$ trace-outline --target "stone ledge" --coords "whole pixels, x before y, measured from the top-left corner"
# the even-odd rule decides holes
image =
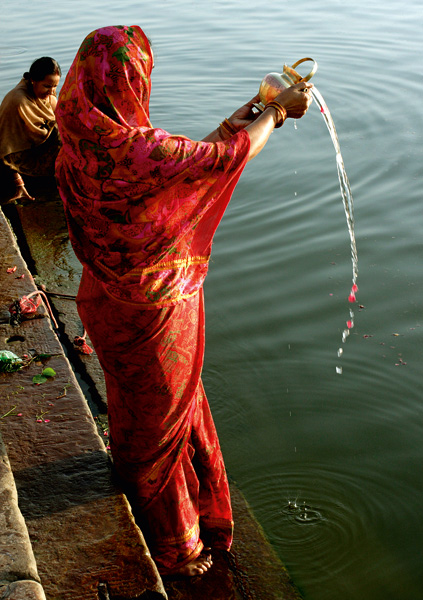
[[[10,584],[4,587],[0,587],[0,600],[47,600],[41,584],[30,580],[21,580]]]
[[[4,444],[0,434],[0,586],[26,579],[40,582],[36,564],[26,524],[18,505],[18,497],[14,479]]]

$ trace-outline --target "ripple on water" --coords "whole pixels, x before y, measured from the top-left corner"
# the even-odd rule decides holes
[[[24,54],[28,52],[28,49],[24,47],[2,46],[0,46],[0,59],[18,55],[20,55]]]
[[[412,508],[407,504],[404,489],[398,490],[398,483],[392,482],[390,490],[386,477],[372,470],[344,472],[321,464],[310,464],[295,465],[290,463],[278,478],[273,474],[265,475],[248,481],[243,487],[252,501],[256,515],[294,577],[313,588],[327,581],[328,573],[333,577],[352,570],[353,566],[363,558],[362,546],[365,545],[367,554],[366,560],[375,575],[387,569],[391,556],[383,545],[375,544],[371,552],[372,540],[380,540],[388,529],[398,528],[405,518],[413,519]],[[280,497],[279,505],[275,506],[274,497]]]

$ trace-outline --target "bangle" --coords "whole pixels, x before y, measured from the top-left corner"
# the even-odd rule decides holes
[[[238,132],[237,128],[226,118],[225,118],[224,122],[227,126],[232,132],[234,134]]]
[[[221,123],[220,124],[221,131],[226,134],[230,137],[236,133],[238,132],[235,128],[227,118],[225,118],[225,120]]]
[[[270,101],[272,102],[267,103],[264,110],[269,107],[275,108],[279,116],[279,119],[274,128],[278,128],[282,126],[284,122],[287,117],[287,112],[284,106],[283,106],[278,102],[276,100]]]
[[[224,124],[227,128],[233,134],[237,133],[238,131],[230,121],[226,118],[225,118],[223,122]]]
[[[223,142],[233,135],[228,131],[230,130],[225,129],[224,125],[221,123],[218,128],[218,132]]]

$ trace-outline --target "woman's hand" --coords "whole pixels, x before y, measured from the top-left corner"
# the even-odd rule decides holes
[[[255,97],[235,111],[229,118],[228,120],[233,127],[235,133],[251,124],[259,117],[260,113],[254,113],[253,110],[254,104],[260,101],[259,95],[256,95]],[[201,140],[207,142],[212,142],[221,141],[227,139],[230,135],[222,133],[219,127]]]
[[[254,104],[260,102],[260,98],[258,94],[248,102],[242,106],[231,115],[228,119],[235,129],[240,130],[253,123],[260,113],[254,113],[253,110]]]
[[[305,82],[301,82],[285,89],[274,99],[285,108],[287,112],[287,118],[299,119],[306,113],[312,101],[311,89],[314,85]]]
[[[249,161],[253,158],[262,150],[275,126],[277,125],[280,118],[279,112],[276,108],[272,107],[264,111],[251,123],[246,128],[250,138],[250,144]],[[294,118],[300,118],[307,112],[312,100],[311,92],[312,84],[301,82],[283,90],[275,99],[287,112],[287,117]]]
[[[301,82],[283,90],[275,99],[287,110],[287,118],[299,119],[306,113],[312,101],[311,90],[313,85],[306,82]],[[261,102],[258,94],[232,114],[228,119],[237,130],[243,129],[255,121],[260,113],[253,113],[254,104]]]

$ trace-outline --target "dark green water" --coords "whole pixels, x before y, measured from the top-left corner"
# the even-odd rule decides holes
[[[332,112],[354,198],[359,290],[353,328],[339,360],[337,352],[348,315],[352,272],[349,237],[338,182],[334,150],[327,128],[315,105],[296,127],[290,122],[273,134],[264,151],[246,168],[215,239],[211,269],[206,282],[207,348],[204,380],[220,434],[227,465],[306,600],[423,600],[422,542],[423,530],[420,512],[423,501],[422,275],[422,80],[418,58],[423,35],[423,11],[418,0],[401,1],[300,3],[234,1],[201,3],[188,0],[122,3],[69,1],[36,3],[0,0],[0,93],[3,97],[36,57],[47,54],[59,59],[65,74],[83,37],[94,28],[110,24],[141,24],[153,41],[155,56],[151,109],[153,124],[199,139],[256,92],[262,76],[308,55],[316,59],[320,67],[313,80]],[[343,375],[336,374],[336,365],[342,364]]]

